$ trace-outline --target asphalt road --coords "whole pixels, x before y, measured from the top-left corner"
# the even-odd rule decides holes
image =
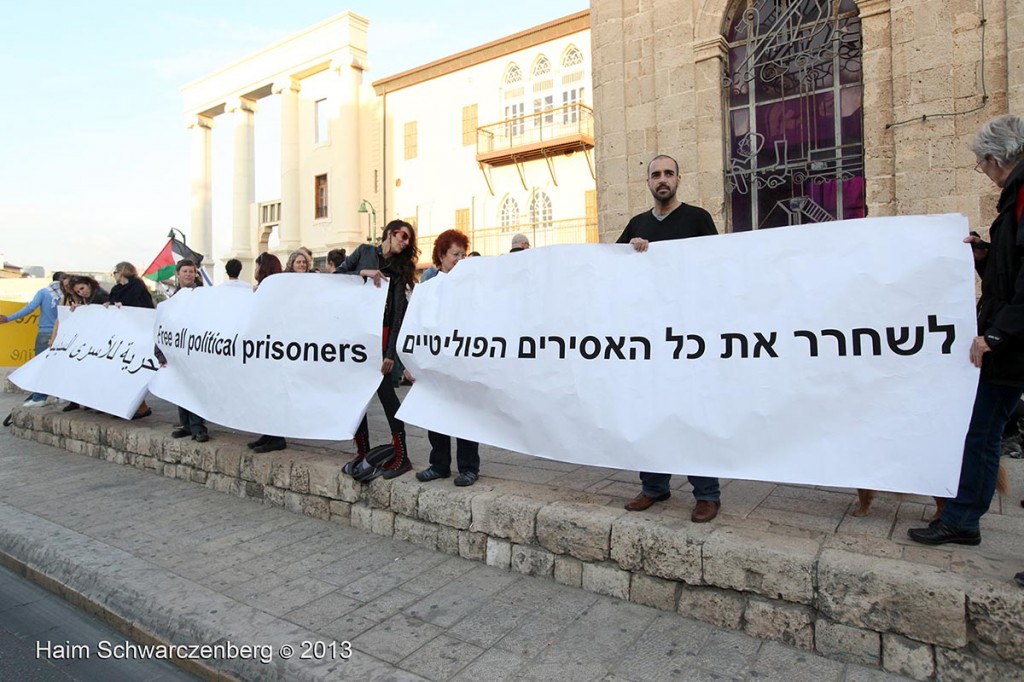
[[[8,569],[0,567],[0,682],[119,682],[163,682],[192,681],[197,679],[164,661],[102,659],[108,643],[111,653],[129,640],[96,618],[79,610],[63,600]]]

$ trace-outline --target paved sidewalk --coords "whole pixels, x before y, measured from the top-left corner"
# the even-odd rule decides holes
[[[273,646],[272,663],[241,659],[206,661],[215,668],[247,680],[608,680],[755,680],[876,682],[903,679],[874,669],[842,663],[657,610],[488,566],[216,492],[198,486],[13,438],[3,429],[0,440],[0,552],[51,579],[85,602],[99,604],[140,631],[169,642]],[[350,659],[332,658],[330,642],[352,642]],[[324,652],[302,661],[303,642],[325,642]],[[281,658],[283,645],[295,647],[292,659]],[[0,407],[16,404],[12,396],[3,396]],[[337,643],[336,655],[348,649]]]

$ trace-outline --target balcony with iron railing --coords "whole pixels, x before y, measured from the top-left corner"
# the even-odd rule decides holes
[[[520,224],[502,227],[488,227],[464,230],[470,240],[470,250],[479,252],[486,257],[510,252],[512,236],[520,232],[528,237],[532,248],[561,244],[598,243],[599,237],[596,218],[572,218],[569,219]],[[419,234],[418,245],[421,251],[420,264],[429,265],[434,244],[438,234]]]
[[[492,166],[498,166],[540,158],[573,151],[594,148],[594,122],[592,109],[582,104],[570,104],[481,126],[477,130],[477,161]]]

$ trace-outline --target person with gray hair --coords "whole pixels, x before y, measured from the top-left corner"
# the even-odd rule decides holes
[[[970,361],[981,370],[969,427],[965,439],[961,473],[956,497],[947,502],[940,517],[924,528],[908,529],[911,540],[928,545],[954,544],[977,545],[981,542],[980,519],[989,509],[997,484],[1003,429],[1024,391],[1024,243],[1024,223],[1021,219],[1024,208],[1024,120],[1015,115],[1003,115],[986,122],[975,136],[971,146],[977,160],[975,170],[986,175],[1001,191],[997,207],[998,214],[989,230],[989,243],[974,232],[963,240],[972,248],[976,269],[981,278],[981,295],[977,307],[978,333],[970,347]]]
[[[291,273],[308,273],[312,272],[312,258],[300,249],[293,252],[289,257],[284,272]]]
[[[512,239],[510,253],[513,253],[525,250],[530,248],[530,243],[528,237],[518,232]]]

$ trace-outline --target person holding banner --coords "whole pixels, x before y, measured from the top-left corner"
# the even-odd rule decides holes
[[[138,307],[152,309],[156,308],[152,296],[139,276],[134,265],[128,262],[120,262],[115,265],[112,274],[115,280],[115,286],[110,290],[108,305],[112,303],[117,307]],[[132,417],[134,421],[151,415],[152,411],[144,399]]]
[[[415,284],[415,269],[419,253],[414,229],[407,221],[393,220],[385,226],[380,245],[360,244],[335,272],[342,274],[359,275],[374,282],[375,286],[380,287],[382,282],[387,282],[388,292],[384,311],[382,340],[384,355],[381,371],[383,376],[376,393],[383,407],[391,430],[394,455],[384,466],[383,478],[388,479],[397,477],[413,469],[407,449],[404,423],[395,416],[401,405],[390,377],[397,358],[397,343],[408,302],[408,296]],[[342,470],[349,475],[365,457],[369,450],[369,429],[365,413],[355,435],[357,454]]]
[[[925,528],[908,529],[908,536],[916,542],[929,545],[956,544],[977,545],[981,542],[980,519],[988,510],[995,491],[999,468],[1003,430],[1024,390],[1024,223],[1024,119],[1014,115],[1003,115],[990,120],[981,127],[970,145],[978,161],[975,170],[986,175],[1001,191],[997,207],[998,214],[989,230],[989,243],[974,233],[964,239],[972,248],[977,272],[981,278],[981,296],[977,304],[978,332],[971,345],[970,361],[981,370],[971,418],[965,440],[960,478],[956,497],[946,503],[940,517]]]
[[[119,307],[138,307],[151,309],[155,308],[152,296],[143,281],[138,275],[137,270],[134,265],[128,262],[119,262],[114,268],[112,274],[115,280],[115,286],[110,290],[108,303],[114,304]]]
[[[677,199],[679,165],[673,158],[665,155],[658,155],[649,163],[647,184],[655,203],[653,208],[632,218],[616,242],[622,244],[631,244],[636,251],[641,253],[647,251],[649,242],[714,235],[718,233],[710,214],[701,208],[683,203]],[[694,523],[709,522],[717,516],[720,508],[720,485],[717,477],[688,476],[697,503],[690,517]],[[671,495],[670,488],[671,474],[640,472],[642,491],[624,507],[629,511],[644,511],[657,502],[667,500]]]
[[[101,288],[97,280],[89,276],[81,275],[75,275],[67,279],[63,285],[65,295],[61,302],[61,306],[68,306],[73,311],[79,306],[95,303],[100,304],[106,304],[109,300],[109,294]],[[68,412],[76,410],[81,407],[78,403],[70,401],[63,407],[62,412]],[[51,345],[58,333],[60,324],[58,318],[53,327],[50,341]]]
[[[71,307],[73,308],[78,305],[95,304],[100,304],[107,303],[109,299],[109,294],[99,284],[97,280],[89,276],[83,275],[73,277],[71,284],[72,291],[74,292],[75,300]]]
[[[83,300],[75,293],[73,286],[77,276],[73,275],[66,275],[61,282],[61,286],[62,296],[59,305],[65,307],[69,307],[73,309],[77,306],[83,304]],[[59,329],[59,317],[55,322],[48,344],[48,346],[52,345],[57,336]],[[77,402],[69,401],[62,409],[63,412],[69,412],[80,409],[80,405]]]
[[[280,274],[282,270],[280,260],[272,254],[264,253],[257,259],[259,266],[254,278],[256,283],[253,288],[254,292],[266,278],[275,274]],[[264,434],[255,440],[247,443],[247,447],[257,453],[264,453],[287,449],[287,442],[284,437]],[[288,260],[286,272],[306,272],[306,269],[295,269],[295,264],[299,263],[299,268],[304,268],[306,264],[306,255],[299,251],[292,253]]]
[[[209,440],[208,430],[204,419],[180,406],[178,408],[179,418],[179,426],[171,432],[171,438],[181,438],[189,436],[198,442],[205,442]],[[194,261],[187,259],[182,259],[176,264],[177,286],[175,295],[183,289],[192,289],[201,286],[201,282],[197,281],[198,267]]]
[[[443,232],[436,238],[432,256],[435,269],[426,271],[421,279],[421,283],[431,279],[439,273],[448,273],[465,257],[469,247],[468,236],[457,230],[448,230]],[[428,439],[431,445],[428,469],[416,473],[417,480],[424,482],[451,477],[451,436],[428,430]],[[479,478],[480,459],[478,443],[461,438],[456,438],[456,458],[459,474],[453,483],[458,487],[472,486]],[[415,379],[406,371],[406,377],[411,380]]]
[[[53,274],[51,283],[38,291],[29,303],[19,310],[7,316],[0,314],[0,324],[14,322],[27,316],[36,310],[39,311],[38,329],[34,345],[34,354],[38,355],[48,348],[57,320],[58,308],[61,301],[64,283],[68,277],[65,273],[57,271]],[[24,407],[39,407],[44,405],[49,396],[39,393],[32,393],[23,404]]]

